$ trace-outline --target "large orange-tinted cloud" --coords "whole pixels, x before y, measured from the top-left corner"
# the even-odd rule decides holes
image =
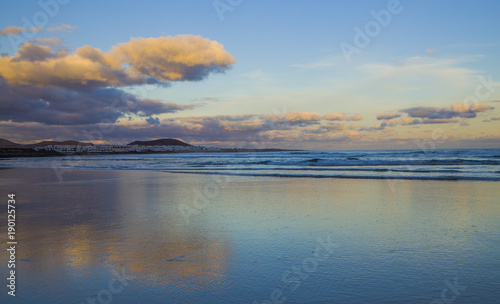
[[[194,80],[200,80],[207,76],[209,73],[223,70],[229,67],[237,60],[227,52],[220,43],[203,38],[199,36],[182,35],[175,37],[165,37],[141,39],[133,39],[129,42],[120,44],[114,47],[110,54],[113,58],[117,58],[121,62],[130,65],[129,69],[133,72],[137,72],[154,78],[163,81]]]
[[[193,81],[202,80],[212,73],[224,72],[237,60],[226,51],[220,43],[197,36],[182,35],[174,37],[145,38],[135,39],[115,46],[108,53],[89,46],[84,46],[71,53],[62,48],[59,40],[51,39],[38,39],[21,45],[15,56],[5,56],[0,58],[0,121],[31,122],[60,125],[77,124],[90,124],[102,122],[115,122],[121,117],[131,114],[148,116],[194,108],[192,105],[181,105],[148,99],[140,99],[121,90],[120,87],[142,84],[157,84],[165,86],[174,81]],[[150,118],[149,122],[156,123],[154,119]]]
[[[79,47],[72,55],[65,51],[53,51],[50,46],[29,42],[22,45],[15,56],[0,58],[0,75],[11,85],[50,86],[67,87],[84,86],[101,87],[112,86],[116,87],[137,84],[187,80],[200,80],[215,72],[223,72],[237,60],[227,52],[220,43],[206,39],[199,36],[181,35],[174,37],[144,38],[136,39],[114,46],[110,52],[104,52],[99,49],[88,46]]]

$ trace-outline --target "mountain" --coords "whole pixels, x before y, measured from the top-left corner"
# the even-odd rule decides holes
[[[69,141],[44,141],[34,144],[24,145],[27,147],[31,148],[38,147],[42,147],[50,145],[74,145],[87,146],[92,145],[91,143],[87,143],[75,141],[67,140]]]
[[[156,139],[158,140],[144,141],[135,141],[131,143],[127,144],[130,145],[151,146],[182,146],[187,147],[192,145],[186,143],[179,140],[173,139]]]
[[[12,148],[31,149],[37,147],[42,147],[50,145],[80,145],[84,146],[93,145],[90,143],[86,143],[75,141],[44,141],[34,144],[27,144],[27,145],[15,143],[5,139],[0,139],[0,148]]]
[[[15,143],[5,139],[0,139],[0,148],[11,148],[26,149],[30,149],[38,147],[44,147],[50,145],[78,145],[85,146],[94,145],[91,143],[87,143],[75,141],[67,140],[69,141],[43,141],[38,143],[32,144],[27,144],[27,145]],[[186,143],[179,140],[173,139],[156,139],[158,140],[144,141],[135,141],[127,145],[159,146],[163,145],[170,146],[179,146],[188,147],[192,145]]]
[[[4,139],[0,139],[0,148],[24,148],[24,145],[12,142],[8,140]]]

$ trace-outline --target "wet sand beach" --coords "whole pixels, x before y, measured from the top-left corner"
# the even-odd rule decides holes
[[[16,303],[175,303],[449,303],[496,303],[500,295],[500,233],[499,183],[480,181],[447,181],[287,178],[178,174],[149,170],[66,170],[10,168],[0,171],[0,186],[5,208],[0,209],[2,235],[6,236],[7,194],[16,194],[17,278]],[[1,254],[2,276],[8,276],[8,255]],[[2,303],[8,298],[5,285],[0,295]]]

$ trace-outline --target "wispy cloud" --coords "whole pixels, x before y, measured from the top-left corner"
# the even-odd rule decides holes
[[[58,38],[36,38],[31,41],[38,45],[52,46],[62,48],[63,46],[63,40],[62,40]]]
[[[8,26],[8,27],[2,30],[1,28],[0,31],[0,36],[12,36],[21,34],[24,32],[31,33],[35,33],[43,30],[43,27],[35,27],[27,28],[16,26]]]
[[[219,101],[219,99],[215,97],[205,96],[207,97],[203,97],[191,99],[191,101],[195,101],[208,102],[214,102]]]
[[[47,31],[52,32],[56,31],[71,32],[77,29],[77,27],[66,24],[62,24],[59,26],[53,26],[46,28],[42,26],[32,27],[10,26],[7,27],[3,29],[0,29],[0,36],[11,36],[20,35],[24,33],[32,35],[32,34],[46,30]]]
[[[47,31],[52,32],[56,31],[71,32],[77,29],[79,27],[69,25],[67,24],[62,24],[59,26],[52,26],[47,28]]]
[[[437,88],[443,90],[455,87],[459,87],[466,88],[477,82],[476,78],[479,73],[479,71],[464,67],[462,65],[481,59],[483,55],[468,56],[443,58],[437,58],[430,56],[417,56],[399,60],[392,64],[380,63],[372,63],[359,66],[357,69],[365,75],[364,82],[368,85],[384,92],[391,91],[389,92],[427,91],[435,87],[439,84]]]
[[[491,118],[483,120],[483,122],[489,122],[496,121],[500,121],[500,117],[491,117]]]
[[[314,62],[304,63],[292,64],[292,67],[301,68],[301,69],[310,70],[319,69],[330,68],[337,65],[338,63],[338,58],[326,58]]]

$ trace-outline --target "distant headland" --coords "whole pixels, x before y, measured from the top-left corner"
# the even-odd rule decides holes
[[[62,141],[43,141],[33,144],[21,144],[10,141],[6,139],[0,139],[0,158],[23,157],[40,157],[51,156],[74,155],[103,154],[137,154],[142,153],[146,154],[157,153],[215,152],[267,152],[292,151],[283,149],[257,149],[235,148],[223,148],[215,147],[195,146],[177,139],[165,138],[146,141],[134,141],[125,145],[113,144],[95,144],[88,142],[81,142],[72,140]]]

